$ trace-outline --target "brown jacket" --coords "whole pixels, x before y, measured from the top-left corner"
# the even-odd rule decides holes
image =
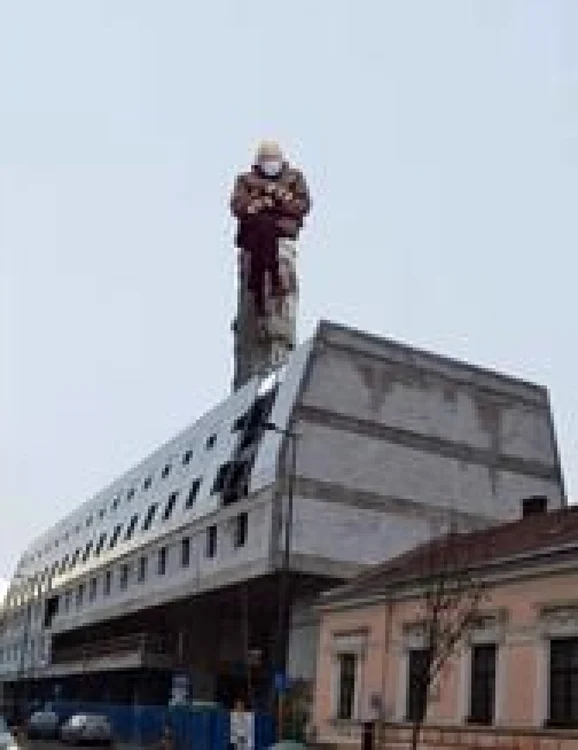
[[[285,163],[279,177],[269,178],[263,175],[255,165],[250,172],[244,173],[237,177],[231,199],[231,209],[233,214],[239,221],[239,227],[236,241],[238,246],[247,249],[248,236],[251,232],[250,227],[257,217],[267,216],[268,220],[273,224],[278,237],[284,237],[296,239],[303,224],[303,220],[310,209],[310,197],[303,174]],[[291,199],[276,203],[274,207],[263,211],[257,214],[248,214],[248,207],[252,201],[266,195],[266,188],[271,182],[280,185],[291,193]]]

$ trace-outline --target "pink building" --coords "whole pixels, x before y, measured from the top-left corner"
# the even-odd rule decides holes
[[[517,736],[520,743],[496,747],[578,748],[578,509],[547,512],[539,497],[526,500],[522,519],[479,531],[455,535],[426,544],[374,568],[345,585],[326,594],[320,604],[321,619],[315,691],[314,724],[319,741],[344,746],[354,742],[359,747],[361,722],[376,719],[384,731],[404,733],[412,716],[424,712],[428,747],[443,747],[433,737],[459,735],[466,738],[460,748]],[[434,681],[425,710],[419,675],[428,653],[426,594],[434,581],[443,579],[443,570],[447,572],[450,588],[461,575],[462,591],[485,591],[480,603],[471,609],[476,623],[465,628],[459,642]],[[454,567],[448,566],[449,553]]]

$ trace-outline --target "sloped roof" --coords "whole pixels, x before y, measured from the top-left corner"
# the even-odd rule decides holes
[[[517,558],[525,558],[555,552],[574,545],[578,548],[578,506],[547,512],[530,514],[518,520],[493,525],[476,531],[446,535],[424,543],[396,557],[372,567],[346,584],[333,589],[322,596],[321,604],[345,603],[350,599],[385,593],[390,589],[415,583],[445,570],[483,569]]]

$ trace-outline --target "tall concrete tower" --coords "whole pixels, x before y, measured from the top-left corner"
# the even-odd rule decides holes
[[[270,274],[266,272],[264,278],[264,302],[262,314],[257,310],[255,295],[249,285],[251,256],[243,250],[239,250],[238,261],[238,294],[237,315],[233,325],[235,345],[234,390],[238,389],[255,375],[263,376],[285,363],[290,353],[296,348],[296,320],[298,297],[298,283],[296,267],[297,244],[293,240],[282,238],[278,240],[278,259],[280,283],[280,292],[274,294]]]

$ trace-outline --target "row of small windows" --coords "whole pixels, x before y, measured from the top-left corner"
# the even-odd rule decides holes
[[[56,562],[44,572],[47,577],[73,570],[80,561],[86,563],[92,553],[94,557],[99,557],[106,546],[110,551],[116,546],[121,536],[123,525],[119,523],[114,528],[109,539],[107,532],[101,532],[96,543],[92,539],[82,548],[77,548],[72,555],[67,553],[60,562]],[[188,510],[193,507],[203,480],[198,476],[193,481],[189,489],[183,509]],[[162,520],[166,522],[170,519],[176,505],[180,492],[175,490],[169,496],[163,511]],[[158,503],[154,503],[149,506],[140,529],[144,532],[148,531],[151,527],[158,509]],[[140,514],[136,513],[131,516],[125,530],[124,541],[130,541],[136,532]]]
[[[37,639],[32,637],[25,646],[21,643],[10,644],[0,648],[0,664],[14,662],[22,660],[22,657],[28,656],[32,661],[36,657],[41,657],[45,654],[46,642],[42,635]]]
[[[88,586],[83,582],[78,585],[74,593],[70,588],[63,594],[63,609],[65,613],[69,613],[74,598],[76,608],[82,607],[86,599],[91,603],[97,599],[99,578],[95,576],[88,581]],[[242,512],[235,519],[233,545],[236,550],[246,545],[248,535],[248,513]],[[217,555],[218,530],[216,525],[210,525],[205,532],[205,557],[213,558]],[[169,555],[169,546],[163,546],[156,551],[156,574],[161,577],[167,574]],[[191,537],[185,537],[180,540],[180,568],[186,568],[190,566],[191,558]],[[123,591],[127,589],[130,583],[133,564],[124,562],[118,569],[119,590]],[[148,576],[149,556],[141,555],[136,562],[136,581],[140,584],[144,583]],[[104,573],[102,588],[104,596],[108,596],[112,593],[113,579],[113,571],[109,570]]]
[[[22,558],[21,564],[33,561],[35,559],[41,559],[43,553],[48,553],[52,547],[58,548],[60,540],[56,540],[52,543],[45,544],[44,549],[26,557]],[[183,454],[181,458],[181,464],[184,466],[189,464],[193,457],[194,453],[192,449],[187,449]],[[217,433],[213,433],[206,438],[205,446],[206,450],[212,449],[216,443],[217,437]],[[79,533],[81,529],[81,524],[77,524],[72,531],[67,531],[62,538],[62,541],[68,542],[72,533]],[[121,494],[116,494],[113,499],[110,506],[111,512],[115,511],[121,503]],[[166,463],[161,471],[161,478],[166,479],[172,470],[172,463]],[[144,480],[142,486],[143,491],[147,491],[152,486],[153,476],[149,475]],[[134,497],[136,493],[136,488],[132,487],[127,490],[126,497],[127,501],[131,501]],[[94,521],[94,515],[89,515],[86,520],[86,528],[90,527]],[[107,510],[105,505],[98,512],[98,516],[101,520],[106,514]]]

